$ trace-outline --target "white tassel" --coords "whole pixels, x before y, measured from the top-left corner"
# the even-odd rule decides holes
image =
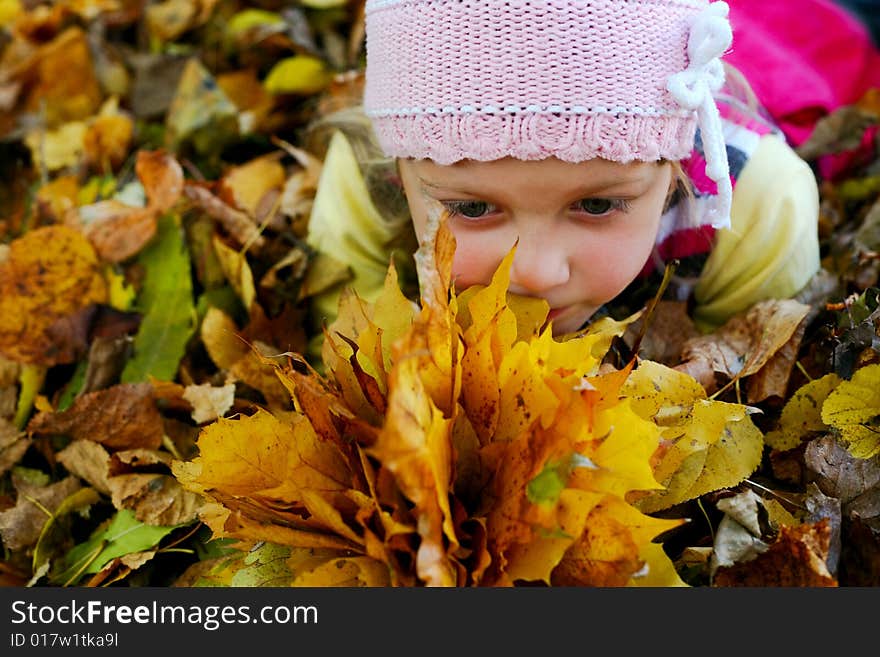
[[[713,94],[719,91],[724,84],[725,74],[720,58],[732,44],[732,30],[728,19],[729,7],[726,2],[720,1],[711,4],[693,20],[688,41],[689,64],[687,69],[671,76],[667,82],[667,90],[683,108],[696,111],[706,160],[706,173],[718,186],[717,204],[712,215],[712,226],[716,228],[726,228],[730,226],[730,212],[732,201],[732,191],[726,147],[720,116]]]

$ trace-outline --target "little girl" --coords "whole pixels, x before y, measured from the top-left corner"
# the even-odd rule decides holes
[[[516,243],[510,292],[547,299],[554,336],[577,331],[599,312],[632,311],[649,299],[666,260],[680,260],[671,294],[688,301],[697,327],[708,331],[762,299],[791,297],[800,291],[819,268],[817,180],[810,167],[791,150],[783,135],[749,101],[746,83],[720,60],[733,42],[727,3],[696,0],[366,0],[366,75],[363,109],[369,123],[361,126],[394,168],[363,166],[363,158],[377,154],[351,131],[333,134],[308,231],[310,244],[353,267],[355,290],[369,301],[378,292],[401,230],[393,218],[402,209],[418,237],[424,229],[429,204],[442,203],[457,244],[452,271],[458,288],[487,283],[502,259]],[[314,310],[319,323],[333,320],[339,291],[317,298]]]

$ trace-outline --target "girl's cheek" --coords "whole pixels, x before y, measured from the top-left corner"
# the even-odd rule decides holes
[[[493,240],[490,232],[486,234],[481,233],[477,235],[469,231],[457,231],[453,229],[456,240],[456,247],[452,271],[456,286],[461,289],[477,284],[488,285],[495,271],[506,253],[503,248],[503,236],[497,234]]]

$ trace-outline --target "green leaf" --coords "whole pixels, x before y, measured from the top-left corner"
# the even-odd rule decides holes
[[[145,283],[138,300],[138,309],[144,316],[134,343],[134,356],[126,365],[121,377],[123,383],[148,381],[148,376],[167,381],[174,380],[181,359],[185,352],[186,344],[195,330],[196,318],[190,269],[190,262],[177,215],[169,214],[160,218],[155,240],[142,251],[138,260],[146,271]]]
[[[98,573],[113,559],[134,553],[145,551],[157,546],[162,539],[174,530],[183,525],[165,526],[147,525],[137,520],[132,511],[120,509],[105,527],[99,527],[91,536],[89,540],[74,547],[67,555],[64,561],[64,570],[51,578],[54,583],[65,583],[82,575]]]
[[[70,407],[85,382],[85,377],[88,367],[88,360],[84,359],[79,361],[73,374],[65,386],[58,402],[56,411],[59,412],[63,411]]]
[[[69,528],[59,528],[59,520],[71,513],[83,510],[99,502],[101,496],[95,489],[88,487],[78,490],[66,498],[61,503],[47,520],[41,531],[39,538],[35,547],[32,561],[33,565],[33,572],[39,571],[42,566],[50,561],[57,546],[62,542],[65,532],[69,532]]]
[[[23,429],[30,415],[36,396],[42,387],[45,380],[47,370],[44,366],[27,364],[22,367],[19,375],[20,387],[19,397],[13,422],[17,429]]]
[[[244,566],[232,576],[231,585],[236,587],[289,586],[293,578],[293,574],[288,564],[291,553],[291,547],[268,543],[263,543],[250,552],[244,560]]]
[[[552,464],[548,463],[538,475],[528,482],[526,489],[527,497],[529,501],[536,504],[543,503],[555,503],[566,486],[566,480],[559,471],[560,469],[560,463]]]

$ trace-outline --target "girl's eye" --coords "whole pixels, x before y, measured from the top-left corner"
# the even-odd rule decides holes
[[[589,214],[598,216],[607,214],[614,210],[619,210],[626,211],[630,205],[626,200],[620,199],[589,198],[580,200],[577,205],[578,209]]]
[[[443,204],[453,215],[459,215],[466,218],[475,219],[495,211],[495,206],[489,203],[482,201],[444,201]]]

